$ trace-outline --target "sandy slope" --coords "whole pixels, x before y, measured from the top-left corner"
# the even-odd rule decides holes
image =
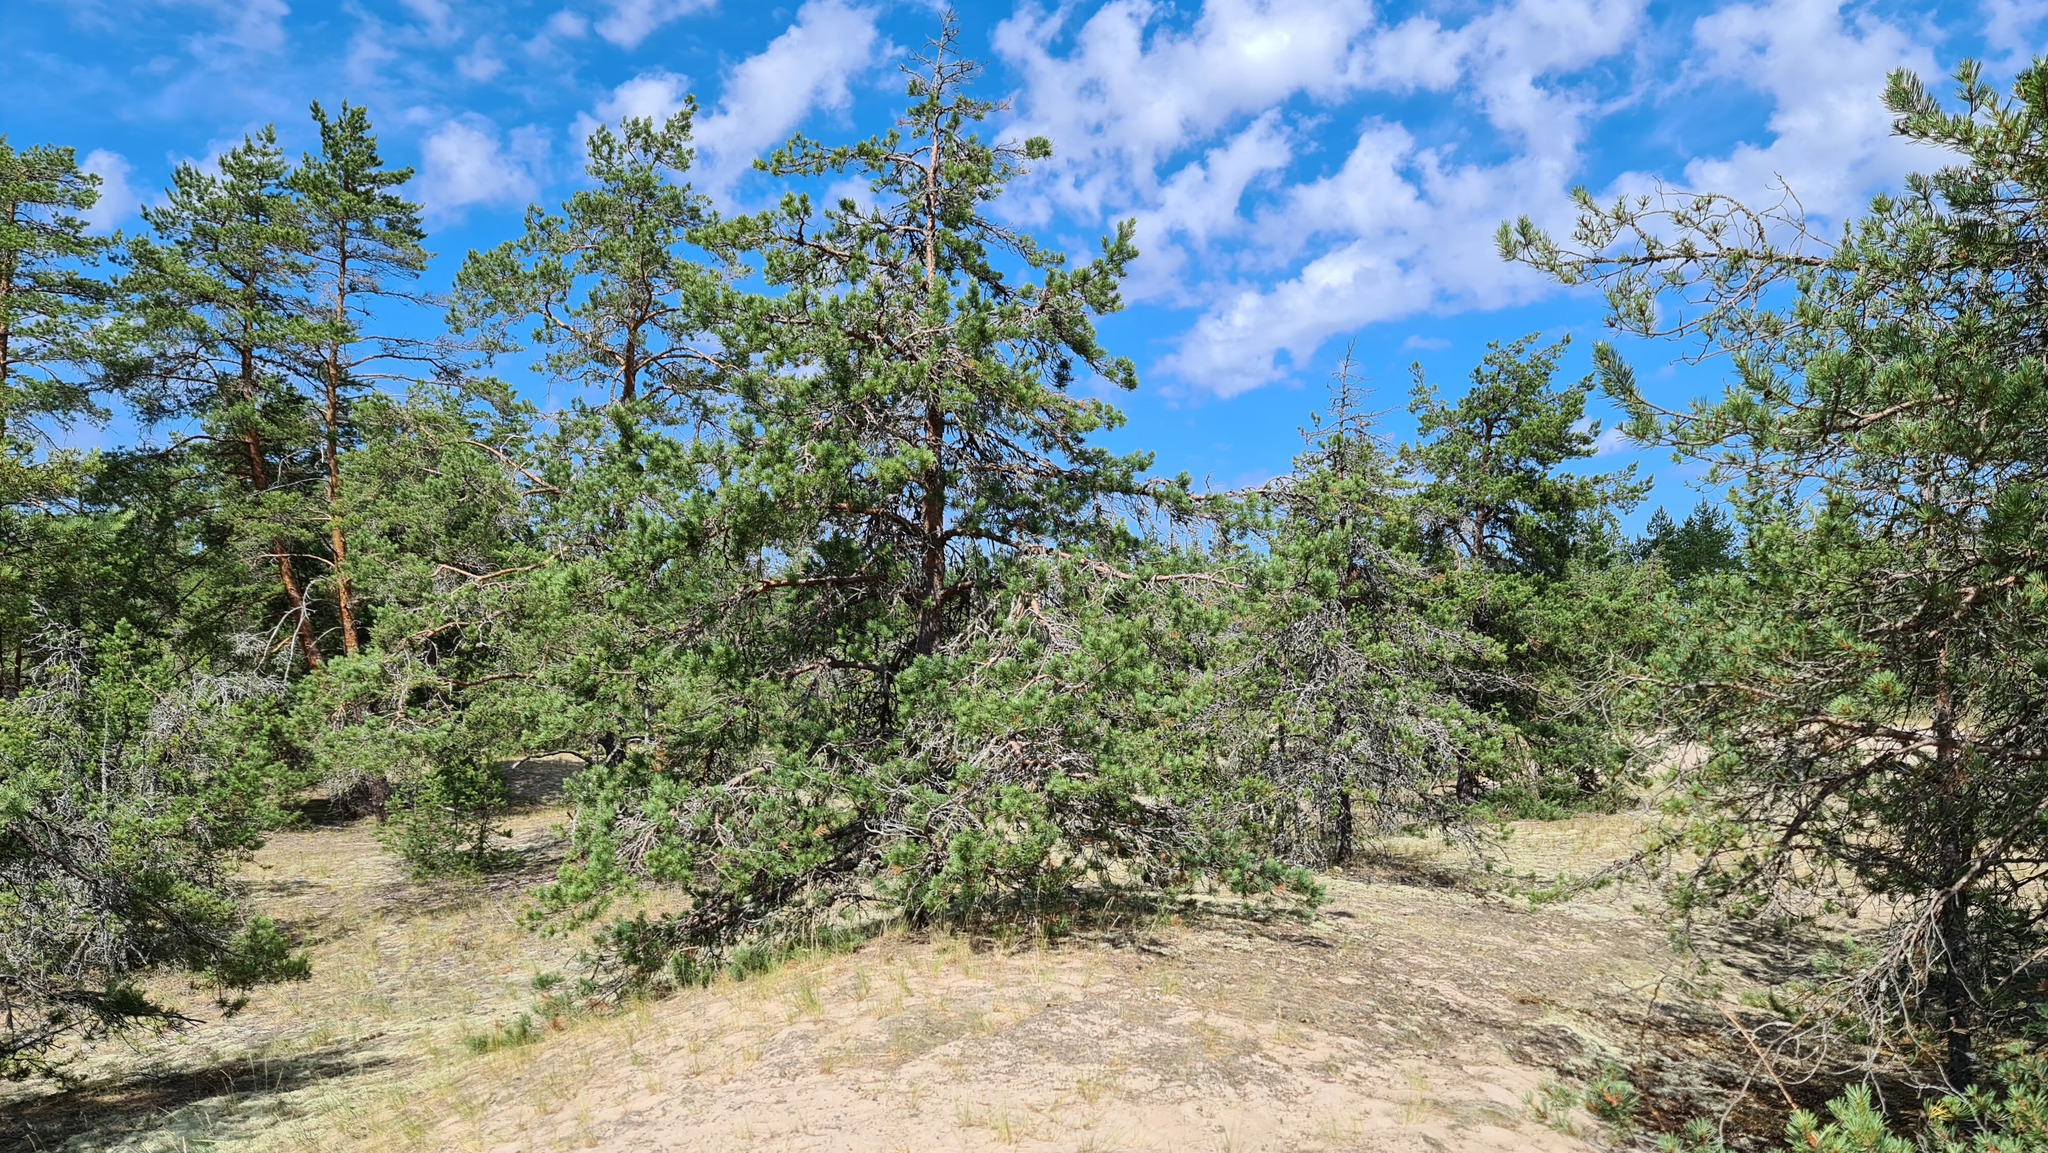
[[[1215,914],[1097,929],[1051,947],[887,935],[848,955],[811,957],[746,982],[730,982],[550,1031],[536,1044],[475,1057],[462,1041],[530,1005],[529,975],[567,964],[576,942],[535,938],[515,925],[523,889],[544,877],[554,813],[539,806],[517,820],[533,869],[488,883],[413,885],[390,866],[363,824],[282,834],[265,850],[256,875],[260,902],[313,942],[314,982],[260,992],[244,1014],[139,1046],[100,1049],[77,1089],[19,1088],[0,1111],[0,1146],[82,1149],[925,1150],[1559,1150],[1588,1148],[1579,1137],[1539,1123],[1528,1101],[1548,1079],[1584,1075],[1606,1058],[1667,1078],[1693,1076],[1718,1059],[1702,1010],[1670,995],[1677,966],[1656,923],[1622,894],[1536,910],[1471,883],[1433,854],[1332,879],[1332,903],[1314,923]],[[1585,865],[1626,841],[1627,821],[1612,817],[1525,828],[1508,846],[1517,865],[1546,870]]]

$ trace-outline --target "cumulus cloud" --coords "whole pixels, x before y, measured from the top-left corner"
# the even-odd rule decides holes
[[[100,178],[99,197],[92,209],[82,214],[92,232],[102,234],[111,233],[138,208],[141,198],[129,181],[134,168],[123,155],[103,149],[95,149],[86,155],[80,163],[80,169]]]
[[[595,30],[605,40],[627,49],[635,48],[651,34],[667,24],[684,16],[713,7],[716,0],[611,0],[607,13],[594,24]]]
[[[657,70],[639,75],[617,86],[609,97],[597,106],[597,115],[605,121],[617,121],[629,117],[642,117],[661,121],[672,115],[682,107],[687,94],[688,77],[665,71]]]
[[[1886,73],[1903,65],[1929,78],[1939,75],[1931,50],[1903,28],[1867,12],[1848,16],[1836,0],[1776,0],[1766,4],[1736,3],[1697,20],[1693,34],[1710,76],[1754,87],[1770,97],[1775,107],[1766,126],[1772,137],[1768,144],[1742,143],[1724,157],[1695,159],[1684,170],[1687,185],[1753,199],[1767,196],[1782,179],[1809,212],[1832,220],[1856,209],[1873,190],[1895,184],[1906,173],[1928,162],[1927,155],[1891,133],[1890,115],[1879,101]]]
[[[1213,288],[1214,303],[1193,324],[1160,366],[1183,381],[1225,398],[1284,378],[1305,367],[1316,350],[1332,337],[1369,325],[1449,307],[1490,309],[1528,299],[1542,288],[1534,277],[1502,265],[1492,249],[1491,227],[1547,187],[1559,201],[1565,194],[1553,164],[1541,158],[1518,157],[1496,165],[1457,164],[1446,150],[1421,146],[1405,127],[1371,120],[1339,171],[1290,189],[1260,220],[1261,247],[1280,253],[1293,248],[1305,262],[1293,274]]]
[[[1525,212],[1554,227],[1570,222],[1566,190],[1582,177],[1584,141],[1608,106],[1580,73],[1636,51],[1644,25],[1642,0],[1512,0],[1452,28],[1425,17],[1359,31],[1339,66],[1334,52],[1292,92],[1338,83],[1394,92],[1448,91],[1477,109],[1497,136],[1492,154],[1472,151],[1469,139],[1417,139],[1410,127],[1366,117],[1340,170],[1323,177],[1282,183],[1274,194],[1246,209],[1256,220],[1243,249],[1281,265],[1276,276],[1243,256],[1201,262],[1233,278],[1183,291],[1211,300],[1160,365],[1184,383],[1227,397],[1297,373],[1326,341],[1348,331],[1421,313],[1502,307],[1535,298],[1553,287],[1496,259],[1490,237],[1496,222]],[[1685,165],[1684,183],[1750,197],[1766,196],[1781,177],[1816,215],[1835,220],[1927,158],[1893,136],[1878,96],[1886,71],[1901,64],[1928,73],[1933,57],[1904,27],[1833,0],[1743,0],[1701,17],[1691,26],[1698,83],[1749,85],[1773,103],[1763,138]],[[1126,197],[1163,205],[1176,176],[1151,191],[1142,172],[1123,189]],[[1170,155],[1174,137],[1155,133],[1154,155]],[[1179,120],[1183,139],[1200,134],[1199,116]],[[1639,187],[1651,178],[1641,173],[1621,177],[1616,187]],[[1211,7],[1239,14],[1243,2]]]
[[[1417,15],[1373,37],[1362,54],[1364,79],[1374,87],[1404,93],[1418,90],[1436,92],[1447,91],[1463,76],[1462,62],[1468,39],[1461,31],[1447,30],[1434,18]]]
[[[1604,425],[1600,421],[1587,417],[1573,423],[1572,430],[1581,435],[1593,435],[1590,447],[1595,458],[1609,457],[1631,453],[1645,446],[1634,441],[1617,425]]]
[[[564,39],[579,39],[588,34],[590,27],[589,21],[579,13],[567,10],[561,10],[551,15],[543,28],[542,35]]]
[[[447,0],[401,0],[403,6],[420,21],[420,28],[433,42],[444,43],[454,38],[457,32],[453,5]]]
[[[448,121],[429,134],[422,143],[420,196],[429,213],[440,218],[459,217],[467,207],[479,205],[514,205],[532,200],[539,190],[536,172],[546,161],[546,145],[538,130],[530,127],[516,129],[503,141],[494,126],[479,116]]]
[[[1354,40],[1372,25],[1371,5],[1363,0],[1212,0],[1186,31],[1161,26],[1162,8],[1139,0],[1116,0],[1097,11],[1068,37],[1068,10],[1027,9],[997,26],[995,49],[1024,81],[1017,133],[1048,135],[1055,144],[1055,157],[1030,190],[1040,198],[1025,214],[1041,221],[1059,207],[1093,214],[1158,194],[1160,162],[1197,140],[1206,139],[1244,116],[1257,116],[1300,93],[1332,98],[1356,87],[1364,67]]]
[[[1146,259],[1138,264],[1135,277],[1125,290],[1133,300],[1162,299],[1185,303],[1197,286],[1187,274],[1195,252],[1209,249],[1215,242],[1242,233],[1249,224],[1240,209],[1248,191],[1293,163],[1298,140],[1277,111],[1271,109],[1225,141],[1166,177],[1150,206],[1137,213],[1139,235],[1145,238]]]
[[[591,28],[589,19],[574,10],[562,9],[550,15],[537,32],[522,45],[525,55],[534,60],[547,60],[566,57],[565,42],[579,41],[589,35]]]
[[[1491,307],[1526,298],[1539,288],[1533,277],[1498,262],[1490,238],[1498,219],[1545,203],[1561,209],[1596,102],[1569,83],[1576,72],[1626,50],[1640,33],[1645,0],[1514,0],[1480,12],[1454,28],[1426,16],[1380,24],[1367,4],[1284,0],[1212,0],[1186,29],[1166,26],[1163,8],[1120,0],[1069,32],[1064,13],[1025,12],[997,29],[997,49],[1027,80],[1016,131],[1051,134],[1063,160],[1036,180],[1020,216],[1035,222],[1063,214],[1137,215],[1148,262],[1131,294],[1207,306],[1159,366],[1184,383],[1226,397],[1288,376],[1331,337],[1364,325],[1447,307]],[[1451,142],[1421,142],[1407,127],[1372,117],[1360,118],[1342,166],[1324,175],[1297,173],[1326,134],[1326,108],[1373,91],[1399,93],[1452,90],[1484,116],[1503,154],[1463,161]]]
[[[1464,29],[1466,75],[1488,120],[1499,131],[1515,140],[1525,152],[1572,164],[1596,103],[1567,83],[1544,83],[1614,56],[1631,46],[1640,32],[1647,0],[1517,0],[1471,22]]]
[[[699,120],[694,139],[709,161],[703,169],[705,186],[718,191],[727,190],[752,160],[790,135],[813,111],[844,109],[850,102],[849,80],[873,63],[882,45],[873,10],[836,0],[806,0],[794,23],[759,53],[742,61],[727,73],[715,112]]]
[[[688,91],[688,77],[660,70],[641,74],[619,85],[590,112],[580,113],[571,127],[571,134],[577,148],[581,149],[591,134],[602,124],[615,124],[629,117],[652,119],[659,125],[683,107]]]
[[[398,53],[392,45],[393,38],[382,21],[365,12],[357,31],[351,36],[344,60],[344,73],[350,83],[358,88],[374,86],[380,83],[380,73],[384,65],[398,58]]]

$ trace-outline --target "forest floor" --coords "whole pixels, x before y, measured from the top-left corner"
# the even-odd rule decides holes
[[[88,1150],[954,1150],[1572,1150],[1602,1147],[1601,1128],[1561,1090],[1616,1067],[1647,1088],[1662,1119],[1710,1105],[1748,1070],[1723,1014],[1776,963],[1762,949],[1739,950],[1707,981],[1671,949],[1654,896],[1623,886],[1540,907],[1505,890],[1498,869],[1545,877],[1588,871],[1626,851],[1637,822],[1617,815],[1513,826],[1485,871],[1466,855],[1417,841],[1389,846],[1370,864],[1330,876],[1330,901],[1313,920],[1217,909],[1102,921],[1052,945],[888,932],[847,953],[804,955],[770,972],[543,1028],[534,1042],[476,1054],[467,1043],[532,1008],[534,973],[571,970],[580,938],[529,933],[519,915],[561,851],[560,810],[538,777],[511,822],[523,868],[476,881],[413,883],[380,848],[368,820],[276,834],[251,870],[257,905],[310,945],[312,981],[256,990],[245,1010],[225,1020],[203,992],[166,986],[202,1024],[176,1033],[93,1048],[70,1085],[0,1086],[0,1148]]]

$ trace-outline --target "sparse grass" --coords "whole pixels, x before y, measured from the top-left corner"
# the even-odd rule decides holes
[[[1358,1143],[1365,1128],[1356,1118],[1337,1116],[1327,1116],[1315,1122],[1311,1133],[1316,1140],[1333,1145],[1349,1145]]]
[[[814,972],[806,972],[797,979],[795,989],[790,998],[793,1008],[789,1019],[793,1021],[822,1015],[824,1007],[820,994],[818,975]]]
[[[73,1147],[98,1149],[357,1150],[644,1148],[688,1132],[706,1148],[778,1147],[805,1132],[866,1153],[893,1148],[1347,1147],[1381,1125],[1436,1134],[1535,1129],[1510,1107],[1543,1069],[1504,1052],[1537,1023],[1562,1018],[1591,1033],[1621,984],[1644,983],[1664,955],[1660,930],[1631,910],[1574,906],[1531,913],[1491,897],[1487,885],[1437,885],[1418,870],[1467,868],[1455,855],[1417,844],[1403,849],[1415,873],[1334,882],[1331,914],[1315,925],[1175,907],[1120,908],[1049,931],[920,936],[891,925],[869,935],[736,952],[698,987],[592,1014],[570,1000],[576,939],[532,936],[518,925],[523,888],[543,880],[554,815],[529,808],[511,818],[529,872],[486,880],[414,882],[375,850],[357,825],[283,834],[252,877],[260,907],[313,943],[315,974],[309,985],[260,992],[243,1016],[133,1051],[112,1046],[92,1056],[91,1071],[105,1086],[133,1086],[146,1070],[188,1070],[194,1080],[139,1110],[112,1104]],[[1517,839],[1514,851],[1576,867],[1623,819],[1585,818]],[[1529,1112],[1582,1136],[1596,1123],[1581,1103],[1533,1092]],[[1522,1069],[1485,1100],[1478,1098],[1469,1068]],[[1278,1109],[1276,1094],[1309,1095],[1313,1110]]]
[[[1400,1104],[1399,1117],[1404,1123],[1415,1124],[1441,1111],[1441,1106],[1432,1093],[1429,1075],[1422,1070],[1409,1069],[1402,1075],[1409,1097]]]
[[[1582,1099],[1581,1092],[1575,1087],[1556,1080],[1545,1081],[1535,1092],[1525,1096],[1524,1103],[1534,1118],[1551,1130],[1570,1136],[1582,1136],[1587,1130],[1586,1118],[1581,1107]]]
[[[1074,1096],[1091,1107],[1099,1106],[1106,1097],[1114,1093],[1121,1082],[1121,1078],[1107,1071],[1085,1073],[1074,1081]]]
[[[473,1054],[480,1055],[531,1044],[539,1040],[542,1031],[534,1026],[531,1014],[522,1012],[507,1023],[501,1023],[488,1032],[470,1034],[464,1038],[465,1047]]]

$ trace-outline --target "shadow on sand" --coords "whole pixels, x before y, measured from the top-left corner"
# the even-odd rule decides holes
[[[195,1106],[233,1107],[237,1113],[261,1107],[264,1098],[281,1097],[325,1080],[374,1073],[391,1063],[387,1058],[338,1046],[286,1059],[252,1058],[206,1067],[83,1082],[43,1096],[0,1106],[0,1149],[55,1150],[70,1143],[87,1148],[106,1147],[122,1136],[160,1127],[176,1112]]]

